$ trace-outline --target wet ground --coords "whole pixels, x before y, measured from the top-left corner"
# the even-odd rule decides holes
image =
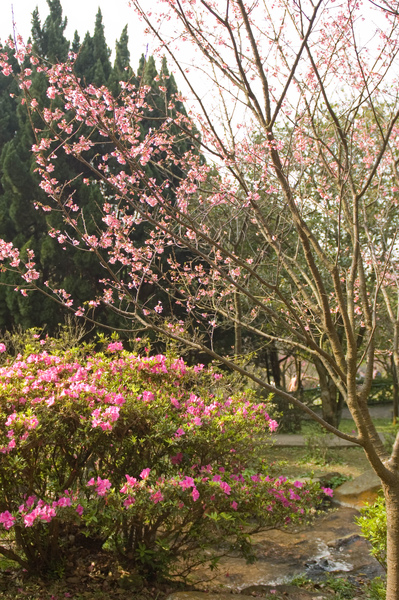
[[[258,561],[250,566],[242,559],[235,557],[222,558],[217,574],[209,580],[210,574],[203,571],[197,571],[198,587],[207,590],[232,591],[247,594],[256,593],[258,586],[273,586],[289,582],[295,577],[302,575],[315,581],[320,581],[328,574],[349,574],[370,579],[383,574],[381,566],[369,553],[369,547],[366,541],[359,536],[360,531],[353,519],[359,514],[355,509],[339,508],[317,516],[312,523],[302,527],[289,530],[271,530],[252,536]]]

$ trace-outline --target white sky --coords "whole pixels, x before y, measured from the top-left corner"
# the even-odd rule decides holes
[[[99,7],[101,8],[107,43],[113,53],[110,60],[114,59],[115,40],[119,38],[123,27],[128,24],[129,41],[132,67],[136,68],[141,54],[146,51],[146,46],[149,42],[149,54],[151,54],[151,39],[145,40],[143,32],[144,26],[138,20],[132,8],[128,7],[128,0],[61,0],[64,15],[69,21],[65,32],[67,39],[72,40],[76,29],[82,40],[87,30],[92,34],[94,29],[95,17]],[[12,32],[12,5],[13,7],[17,33],[26,41],[30,35],[31,23],[31,14],[37,5],[42,24],[49,12],[46,0],[0,0],[0,40],[4,41]]]

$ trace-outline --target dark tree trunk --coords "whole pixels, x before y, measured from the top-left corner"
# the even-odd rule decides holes
[[[343,398],[322,362],[317,357],[314,362],[319,378],[322,412],[323,419],[333,426],[338,428],[341,419],[344,402]]]
[[[274,342],[268,346],[268,352],[270,361],[271,369],[274,381],[275,386],[280,389],[281,383],[281,373],[280,364],[278,356],[278,352]]]
[[[234,322],[235,340],[235,345],[234,350],[235,356],[242,356],[242,328],[241,321],[242,317],[241,302],[239,295],[236,291],[234,294],[235,324]]]

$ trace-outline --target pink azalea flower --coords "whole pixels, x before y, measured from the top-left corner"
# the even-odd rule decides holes
[[[135,498],[133,496],[129,496],[123,503],[126,509],[127,508],[131,505],[135,503]]]
[[[180,452],[170,458],[172,464],[180,464],[183,458],[183,453]]]
[[[0,513],[0,521],[7,530],[11,528],[15,521],[15,517],[8,511],[4,511],[6,512]]]
[[[26,527],[30,527],[34,525],[33,524],[37,516],[34,512],[24,516],[24,523]]]
[[[114,399],[114,404],[119,405],[121,405],[125,403],[125,399],[124,398],[121,394],[117,394]]]
[[[126,474],[125,476],[127,480],[129,486],[130,486],[134,487],[137,483],[137,479]]]
[[[108,344],[107,349],[108,351],[113,352],[123,350],[123,346],[122,342],[112,342]]]
[[[231,487],[225,482],[221,481],[223,482],[220,482],[220,486],[222,490],[226,495],[230,495],[231,491]]]
[[[158,491],[156,492],[150,496],[151,500],[156,504],[164,499],[164,497],[160,491]]]
[[[140,473],[140,477],[145,480],[146,479],[147,479],[149,475],[151,470],[150,468],[146,468]]]
[[[185,479],[179,482],[179,485],[184,489],[191,487],[195,488],[195,483],[193,478],[191,477],[185,476]]]
[[[154,395],[152,392],[148,391],[144,391],[143,394],[143,400],[146,402],[150,402],[154,400]]]
[[[61,497],[56,504],[61,507],[66,507],[71,506],[71,499],[68,497]]]
[[[111,486],[111,482],[107,479],[102,479],[98,476],[96,481],[93,477],[86,485],[89,486],[96,486],[96,490],[98,495],[101,496],[105,496],[107,492],[107,491]]]

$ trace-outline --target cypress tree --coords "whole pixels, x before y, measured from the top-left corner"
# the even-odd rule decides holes
[[[64,32],[67,25],[67,18],[62,18],[62,8],[60,0],[46,0],[50,10],[49,14],[45,20],[42,28],[37,7],[32,14],[32,32],[33,46],[38,55],[48,60],[52,63],[61,62],[67,59],[70,43],[65,37]]]
[[[99,9],[96,16],[94,32],[93,37],[87,32],[81,46],[78,58],[75,64],[75,69],[77,74],[84,79],[87,84],[92,84],[99,86],[108,84],[112,70],[110,59],[111,52],[107,46],[105,36],[101,10]]]

